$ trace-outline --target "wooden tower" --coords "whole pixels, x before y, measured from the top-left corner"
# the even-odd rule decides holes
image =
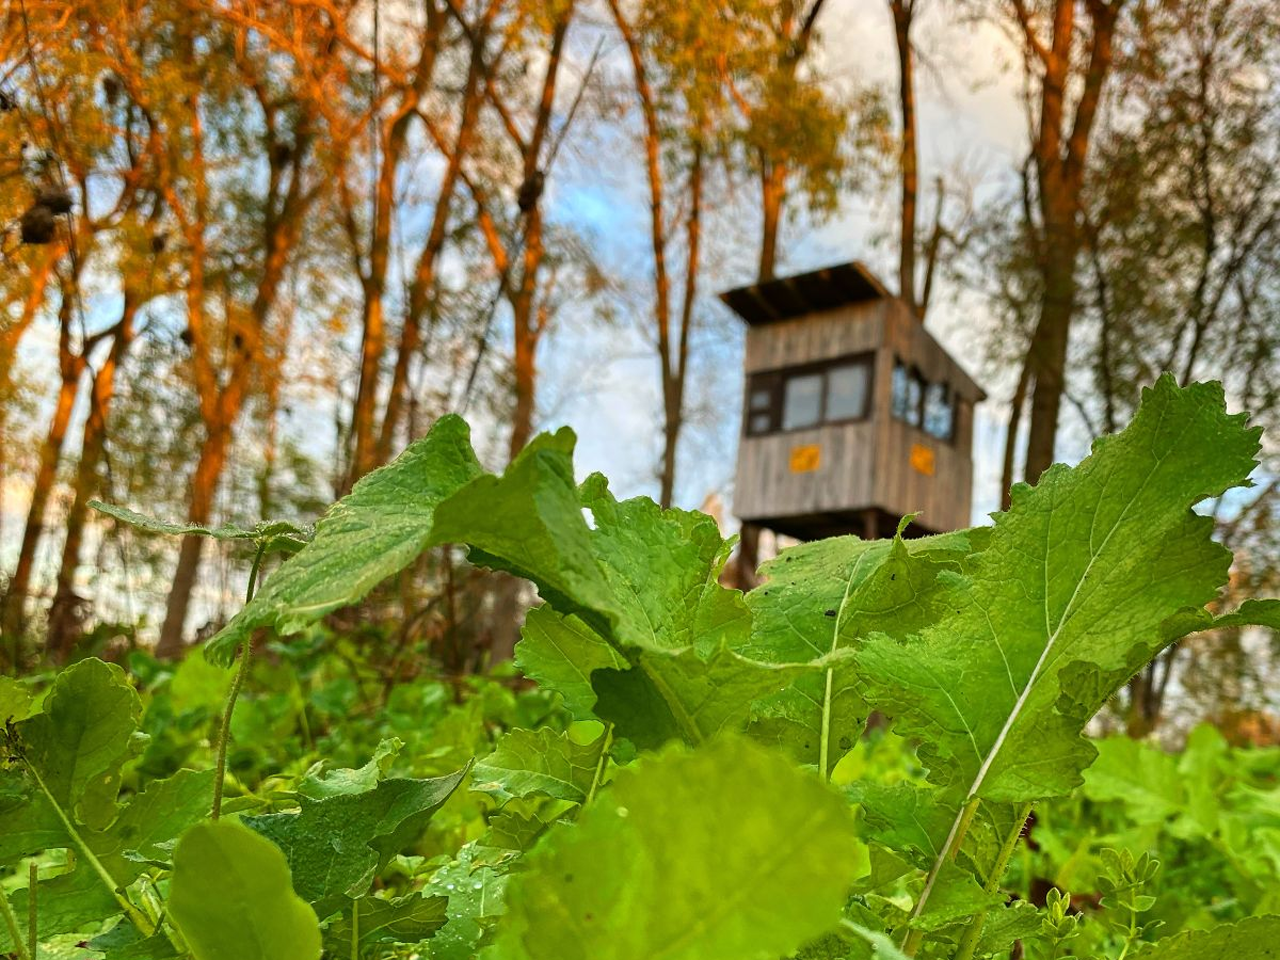
[[[720,296],[747,324],[743,421],[734,495],[735,514],[746,524],[806,540],[847,533],[868,537],[891,536],[901,515],[920,513],[911,533],[938,532],[970,526],[973,408],[986,394],[945,351],[903,302],[892,296],[862,263],[853,262],[727,291]]]

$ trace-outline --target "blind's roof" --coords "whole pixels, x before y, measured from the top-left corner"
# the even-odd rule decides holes
[[[744,286],[720,293],[720,298],[750,325],[766,324],[813,312],[832,309],[847,304],[890,296],[885,287],[862,262],[851,261],[792,276]]]

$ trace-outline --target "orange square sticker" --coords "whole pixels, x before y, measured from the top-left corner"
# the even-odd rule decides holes
[[[935,462],[934,451],[928,447],[918,444],[913,444],[910,454],[910,463],[913,469],[926,476],[933,476],[935,472]]]
[[[819,469],[821,447],[816,444],[811,444],[793,447],[790,454],[790,470],[794,473],[812,472]]]

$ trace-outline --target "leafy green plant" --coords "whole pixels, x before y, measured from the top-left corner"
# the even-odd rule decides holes
[[[204,651],[219,669],[240,657],[245,702],[213,716],[226,688],[191,664],[148,693],[148,714],[123,671],[90,659],[61,673],[34,714],[24,691],[1,687],[9,762],[0,775],[0,865],[38,864],[36,888],[6,882],[13,927],[0,949],[19,951],[18,917],[34,914],[42,942],[89,934],[100,957],[223,957],[222,925],[257,945],[291,940],[288,956],[480,958],[570,957],[840,960],[1040,956],[1261,958],[1280,918],[1264,916],[1153,941],[1158,879],[1148,852],[1097,854],[1103,906],[1080,914],[1056,891],[1038,908],[1027,894],[1029,812],[1046,811],[1046,843],[1069,803],[1136,804],[1133,816],[1188,817],[1182,833],[1210,832],[1206,797],[1123,788],[1115,763],[1082,733],[1089,719],[1150,657],[1188,633],[1223,623],[1278,625],[1280,602],[1256,599],[1225,615],[1210,613],[1232,561],[1195,505],[1248,482],[1260,438],[1210,384],[1180,388],[1168,377],[1149,389],[1134,422],[1075,467],[1054,466],[1035,487],[1020,486],[993,526],[911,541],[838,538],[790,548],[762,569],[766,582],[745,596],[718,583],[732,546],[707,516],[614,497],[599,475],[575,484],[569,431],[537,437],[500,477],[482,472],[460,419],[447,417],[391,464],[359,482],[258,590]],[[528,614],[516,661],[543,691],[521,701],[479,685],[463,704],[431,708],[431,687],[415,684],[317,738],[311,720],[361,700],[359,668],[327,674],[308,692],[290,667],[310,655],[322,619],[439,544],[465,544],[472,563],[531,579],[544,603]],[[165,769],[208,752],[149,720],[153,711],[215,730],[212,770]],[[346,728],[362,750],[343,767],[323,762]],[[296,756],[234,741],[300,737]],[[875,776],[877,748],[911,761],[892,775]],[[260,633],[282,666],[247,659]],[[429,743],[396,716],[431,717]],[[890,732],[862,737],[870,712],[885,716]],[[230,857],[223,882],[208,882],[209,863]],[[483,719],[497,711],[507,730],[496,738]],[[238,749],[258,776],[238,779]],[[148,747],[140,723],[165,741]]]

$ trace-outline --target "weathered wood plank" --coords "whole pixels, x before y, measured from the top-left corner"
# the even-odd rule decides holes
[[[875,351],[870,417],[865,421],[741,439],[735,484],[734,511],[740,517],[767,524],[768,519],[880,509],[894,516],[921,511],[921,525],[937,531],[969,525],[972,470],[973,403],[982,396],[981,390],[900,302],[888,297],[748,329],[744,367],[747,374]],[[917,367],[929,381],[949,383],[957,397],[953,442],[942,441],[891,417],[893,369],[896,357]],[[817,446],[819,466],[811,470],[793,470],[792,455],[796,448]],[[918,446],[932,453],[933,475],[912,465],[912,449]]]

